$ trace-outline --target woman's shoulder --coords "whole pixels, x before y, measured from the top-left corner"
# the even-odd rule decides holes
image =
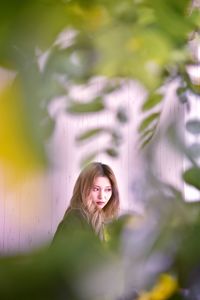
[[[78,208],[71,208],[67,210],[64,216],[63,221],[71,221],[69,220],[80,221],[82,224],[84,221],[84,224],[87,220],[86,213],[85,215],[84,211]]]
[[[55,233],[54,238],[54,239],[60,236],[65,236],[69,234],[71,234],[78,231],[87,230],[91,230],[83,211],[79,210],[81,209],[71,208],[67,210],[62,220],[59,224]]]
[[[68,226],[77,227],[83,228],[88,224],[86,216],[82,210],[77,208],[72,208],[68,209],[64,216],[63,220],[61,222],[61,226],[68,227]]]

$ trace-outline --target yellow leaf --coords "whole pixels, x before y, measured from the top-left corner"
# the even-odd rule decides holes
[[[78,19],[78,22],[82,29],[85,27],[86,30],[89,30],[94,31],[98,29],[109,21],[109,17],[107,12],[103,6],[97,5],[84,7],[77,4],[71,6],[71,12],[74,16],[74,21]],[[67,8],[67,12],[69,13],[69,5]]]
[[[152,300],[163,300],[167,299],[171,296],[176,292],[178,288],[178,284],[176,279],[171,276],[167,274],[161,274],[161,275],[157,283],[154,287],[151,293]]]
[[[30,120],[29,118],[30,114],[25,106],[25,103],[23,94],[22,89],[19,83],[16,83],[6,87],[0,94],[0,163],[8,174],[14,179],[20,180],[26,175],[43,166],[45,161],[44,156],[40,150],[40,145],[37,144],[33,137],[33,134],[29,126]]]

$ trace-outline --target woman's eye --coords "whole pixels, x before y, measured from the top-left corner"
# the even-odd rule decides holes
[[[94,186],[93,191],[97,192],[95,191],[98,191],[98,189],[99,188],[95,187]]]
[[[111,192],[112,190],[113,189],[109,188],[104,191],[108,192]]]

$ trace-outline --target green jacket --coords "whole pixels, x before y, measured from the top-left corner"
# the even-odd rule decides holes
[[[83,213],[80,209],[72,209],[68,212],[66,213],[63,219],[58,226],[53,239],[53,243],[58,239],[62,238],[65,239],[66,239],[68,235],[76,235],[77,233],[81,233],[85,231],[92,232],[94,232],[91,226],[87,221],[86,218]]]

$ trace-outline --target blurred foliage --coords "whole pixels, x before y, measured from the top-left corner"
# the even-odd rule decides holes
[[[49,114],[48,105],[56,96],[64,95],[66,100],[66,111],[75,116],[97,114],[108,111],[107,97],[121,90],[127,80],[138,80],[145,88],[148,93],[141,110],[146,113],[139,127],[142,145],[149,143],[158,127],[162,109],[163,96],[159,91],[166,83],[178,79],[180,83],[177,89],[177,95],[182,103],[188,103],[187,91],[199,96],[199,82],[194,82],[187,72],[187,66],[197,64],[196,59],[187,45],[199,31],[200,17],[199,9],[191,9],[191,1],[187,0],[122,0],[34,0],[7,0],[0,3],[0,66],[5,70],[10,70],[14,77],[0,92],[0,139],[1,143],[0,154],[1,165],[18,179],[22,178],[29,172],[48,165],[45,143],[54,130],[54,123]],[[200,203],[185,203],[181,192],[174,187],[165,185],[150,172],[144,191],[148,194],[147,213],[144,217],[127,216],[116,221],[108,227],[108,240],[106,245],[102,244],[93,236],[81,232],[77,235],[69,234],[66,240],[61,240],[54,246],[23,255],[0,258],[0,299],[83,299],[87,300],[146,299],[152,300],[165,299],[199,299],[200,245],[198,238]],[[102,134],[110,135],[110,143],[84,157],[83,164],[93,159],[101,151],[112,157],[119,156],[119,146],[122,141],[121,126],[130,119],[122,99],[119,107],[112,111],[116,123],[111,127],[104,126],[93,128],[77,136],[77,141],[81,143]],[[192,186],[200,190],[200,170],[196,161],[200,145],[196,143],[189,151],[193,166],[183,174],[183,179]],[[104,83],[86,99],[74,99],[72,88],[92,88],[94,78]],[[186,129],[195,136],[200,132],[199,119],[193,119],[186,124]],[[154,160],[152,152],[146,161],[147,165]]]
[[[141,134],[141,143],[146,144],[154,135],[157,126],[153,126],[153,118],[158,125],[160,116],[160,107],[156,113],[150,111],[163,99],[157,91],[170,78],[181,77],[187,86],[198,94],[198,85],[191,82],[186,71],[186,64],[195,63],[187,46],[189,36],[198,29],[200,18],[198,9],[191,10],[191,1],[187,0],[177,2],[166,0],[144,1],[105,1],[101,0],[87,1],[74,0],[72,1],[50,0],[22,1],[11,0],[0,4],[0,66],[13,70],[21,83],[22,95],[17,101],[24,103],[26,111],[32,121],[32,129],[29,118],[23,119],[23,127],[29,129],[29,139],[24,140],[28,145],[31,138],[34,142],[36,147],[41,150],[36,154],[35,159],[39,164],[43,161],[44,145],[45,138],[50,136],[54,128],[54,122],[49,115],[47,109],[49,101],[59,95],[66,95],[67,111],[72,114],[82,114],[109,110],[106,104],[106,96],[120,89],[125,84],[124,80],[129,79],[139,80],[146,88],[149,96],[145,103],[143,108],[149,115],[140,127]],[[70,93],[71,87],[81,86],[91,86],[91,80],[96,77],[105,79],[105,84],[87,103],[71,98]],[[128,121],[126,110],[122,102],[116,112],[116,122],[124,123]],[[118,145],[112,144],[113,151],[99,149],[100,152],[104,152],[112,156],[118,153]],[[9,151],[13,153],[12,144]],[[95,152],[89,156],[95,157]],[[2,155],[1,160],[6,161]],[[111,138],[111,143],[116,141]],[[4,115],[10,112],[4,111]]]
[[[33,112],[29,115],[27,114],[31,112],[27,109],[25,101],[22,87],[19,81],[16,80],[14,84],[10,87],[1,92],[0,99],[0,120],[1,118],[0,137],[1,141],[2,141],[0,149],[0,155],[5,164],[9,165],[10,170],[12,171],[12,167],[16,169],[17,176],[22,177],[26,174],[27,169],[35,170],[41,165],[45,165],[46,159],[44,151],[41,147],[41,141],[38,140],[35,134],[35,130],[33,120]],[[26,124],[26,127],[23,125]]]
[[[76,235],[69,235],[65,240],[61,239],[54,244],[47,248],[40,249],[39,251],[32,253],[10,257],[5,257],[0,259],[1,268],[0,275],[0,295],[1,299],[94,299],[92,298],[87,298],[86,294],[81,295],[81,283],[84,279],[85,273],[89,274],[94,272],[94,266],[100,268],[99,264],[103,262],[112,266],[115,259],[107,250],[103,250],[100,243],[91,233],[79,231]],[[101,285],[101,294],[104,296],[105,291],[103,290]]]

